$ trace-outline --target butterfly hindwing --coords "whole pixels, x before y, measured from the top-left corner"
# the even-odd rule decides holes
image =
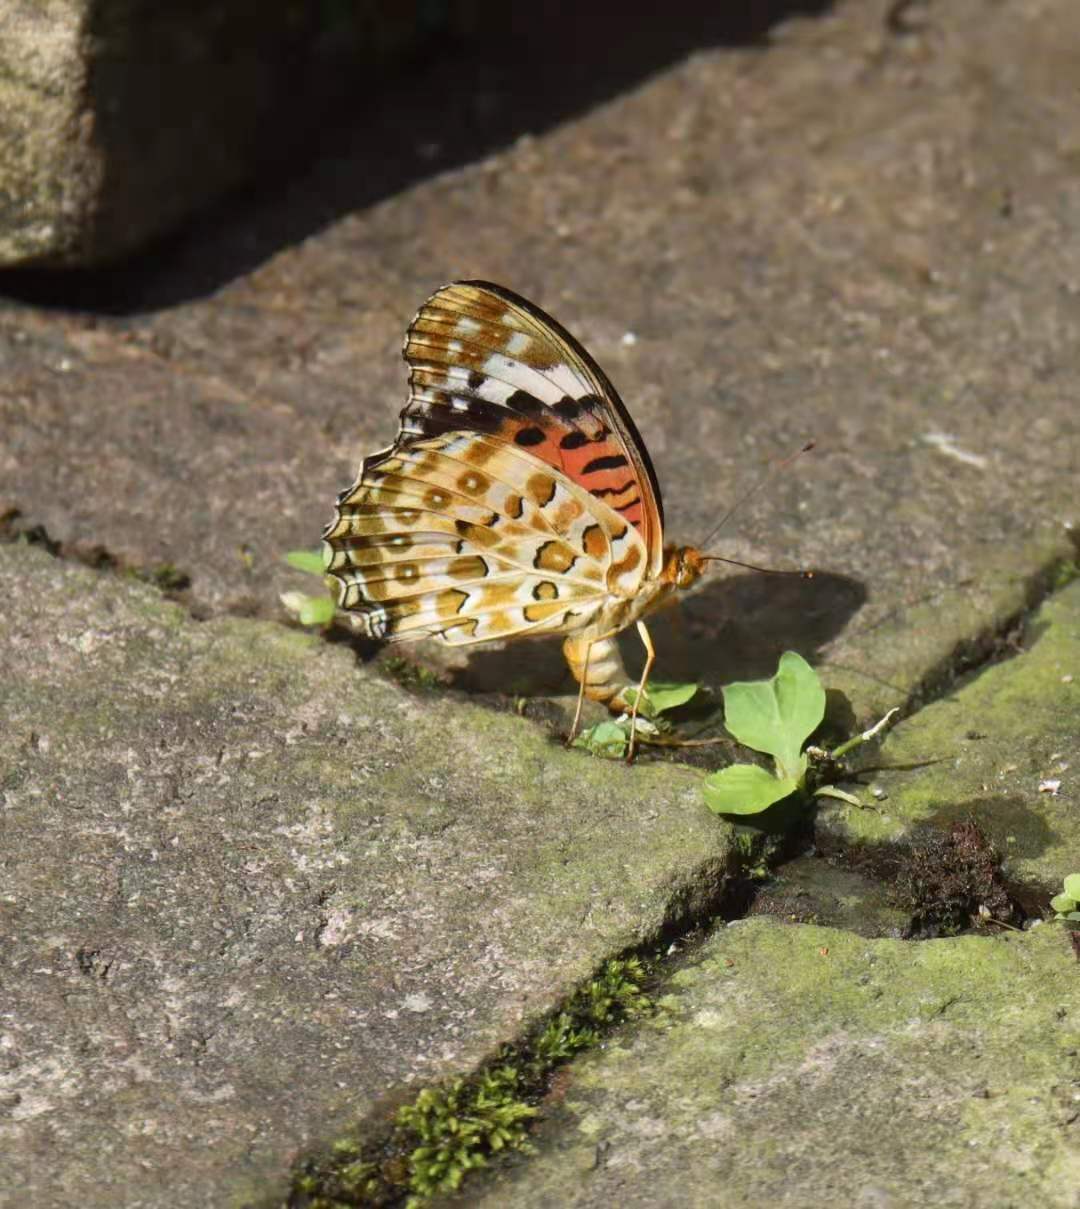
[[[326,531],[327,569],[341,584],[340,606],[356,613],[370,636],[400,640],[433,636],[456,646],[526,633],[563,632],[584,625],[608,598],[611,574],[631,587],[645,575],[646,549],[635,527],[614,514],[601,500],[527,451],[493,436],[448,431],[440,436],[412,439],[365,463],[359,482],[339,499],[337,521]]]

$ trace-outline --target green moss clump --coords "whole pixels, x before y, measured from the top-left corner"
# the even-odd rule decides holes
[[[504,1065],[484,1072],[473,1080],[457,1079],[447,1087],[423,1089],[413,1103],[398,1111],[396,1125],[418,1137],[420,1143],[409,1156],[411,1205],[417,1205],[436,1193],[456,1192],[468,1171],[487,1165],[489,1156],[504,1150],[526,1149],[526,1124],[538,1110],[521,1100],[521,1073],[512,1065]]]
[[[596,975],[577,990],[567,1003],[540,1025],[520,1047],[507,1047],[490,1067],[473,1076],[421,1090],[412,1102],[397,1110],[390,1136],[365,1144],[342,1138],[323,1159],[306,1159],[295,1176],[289,1204],[294,1209],[339,1209],[393,1205],[405,1198],[410,1209],[418,1209],[432,1196],[456,1191],[470,1171],[486,1166],[496,1154],[528,1150],[528,1128],[553,1069],[581,1051],[596,1045],[611,1028],[650,1009],[651,1003],[643,988],[648,976],[644,962],[633,957],[606,961]]]
[[[1052,572],[1051,581],[1051,590],[1056,591],[1065,587],[1080,576],[1080,562],[1073,559],[1066,559],[1057,563]]]
[[[401,656],[389,656],[381,661],[381,666],[387,676],[406,689],[430,691],[444,686],[444,681],[437,673],[426,667]]]

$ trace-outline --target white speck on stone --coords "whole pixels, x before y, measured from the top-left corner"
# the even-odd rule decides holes
[[[334,908],[328,913],[326,922],[320,932],[318,940],[320,947],[333,947],[339,945],[348,939],[349,933],[348,925],[352,914],[348,909]]]
[[[396,938],[396,932],[394,926],[394,921],[392,917],[364,920],[357,929],[357,934],[363,937],[381,940],[392,940]]]
[[[627,330],[623,335],[621,339],[621,344],[625,347],[632,347],[636,345],[639,340],[635,332]]]
[[[422,1013],[430,1010],[433,1005],[431,999],[425,994],[421,992],[406,996],[403,1005],[404,1010],[416,1013]]]
[[[1040,793],[1046,793],[1052,796],[1057,796],[1061,783],[1061,779],[1045,779],[1040,781],[1038,789]]]
[[[935,430],[931,430],[922,434],[923,441],[943,454],[963,463],[982,469],[987,466],[987,459],[982,456],[960,448],[955,442],[956,438],[949,434]]]
[[[698,1120],[696,1127],[697,1134],[705,1139],[715,1140],[733,1135],[734,1126],[730,1117],[720,1113],[714,1113]]]

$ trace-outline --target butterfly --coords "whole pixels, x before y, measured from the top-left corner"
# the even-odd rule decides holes
[[[638,713],[656,654],[643,618],[700,577],[708,557],[692,546],[665,545],[660,487],[644,443],[613,385],[583,346],[547,313],[506,288],[482,281],[459,281],[441,288],[422,306],[407,330],[402,354],[409,367],[409,396],[394,445],[364,459],[356,483],[338,497],[335,517],[323,533],[325,569],[338,583],[338,605],[368,637],[396,642],[433,637],[454,646],[528,636],[563,635],[563,653],[580,689],[570,738],[577,734],[584,696],[630,715],[632,758]],[[632,698],[614,636],[635,622],[646,650],[645,666]]]

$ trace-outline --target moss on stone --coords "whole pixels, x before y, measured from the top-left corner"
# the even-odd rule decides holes
[[[1049,895],[1074,868],[1080,845],[1080,817],[1075,809],[1080,759],[1080,585],[1074,581],[1046,601],[1026,623],[1023,640],[1010,656],[969,674],[951,693],[922,709],[895,727],[884,740],[872,778],[886,796],[871,810],[858,811],[826,803],[818,816],[823,834],[848,845],[871,846],[905,844],[917,831],[975,820],[1002,854],[1006,879]]]
[[[538,1114],[537,1103],[553,1070],[577,1054],[598,1044],[602,1037],[624,1021],[644,1015],[652,1007],[643,989],[648,976],[646,966],[637,958],[610,959],[519,1046],[504,1048],[494,1062],[475,1074],[424,1088],[396,1112],[390,1133],[362,1142],[355,1135],[337,1140],[325,1154],[302,1161],[294,1178],[293,1194],[302,1194],[309,1209],[338,1209],[394,1203],[407,1195],[409,1206],[420,1206],[433,1196],[456,1192],[470,1172],[486,1167],[499,1153],[529,1149],[528,1124]]]
[[[668,984],[658,1013],[569,1065],[564,1100],[551,1108],[538,1153],[521,1172],[506,1171],[470,1201],[484,1208],[539,1209],[547,1204],[714,1204],[718,1187],[730,1209],[774,1204],[856,1204],[870,1190],[891,1203],[968,1204],[1005,1204],[1027,1200],[1063,1208],[1071,1202],[1078,1157],[1066,1124],[1075,1119],[1080,1039],[1075,1002],[1076,964],[1062,928],[1049,924],[1029,933],[920,942],[869,940],[838,930],[755,918],[720,929]],[[627,1173],[648,1172],[648,1196],[625,1198]]]

